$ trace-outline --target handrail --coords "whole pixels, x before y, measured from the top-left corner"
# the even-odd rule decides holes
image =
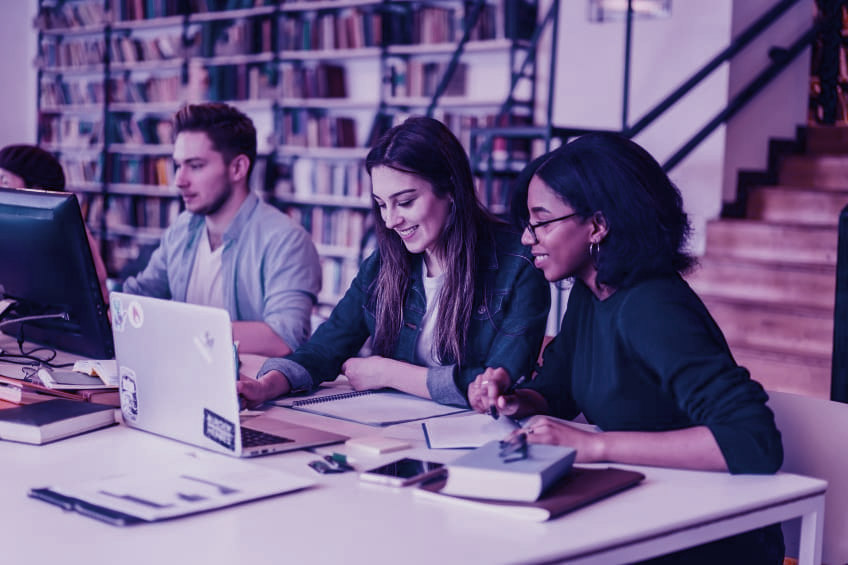
[[[799,0],[783,0],[776,4],[748,27],[732,41],[730,45],[719,53],[664,99],[646,113],[643,117],[630,127],[625,126],[622,133],[628,137],[634,137],[643,130],[708,76],[718,67],[732,58],[758,36]],[[627,103],[625,95],[625,104]]]
[[[465,24],[463,34],[457,45],[447,66],[441,77],[440,81],[436,88],[426,112],[426,117],[432,117],[438,103],[439,99],[447,88],[450,81],[453,76],[466,45],[470,38],[472,30],[479,18],[481,11],[487,0],[477,0],[473,6],[471,13]]]
[[[739,93],[731,99],[727,106],[714,117],[667,160],[663,165],[663,169],[668,172],[678,164],[714,130],[737,113],[757,94],[768,84],[811,43],[818,27],[813,26],[799,38],[788,49],[779,51],[780,55],[774,59],[770,65],[759,74]]]

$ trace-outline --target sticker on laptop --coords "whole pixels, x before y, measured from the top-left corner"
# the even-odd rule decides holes
[[[137,301],[133,300],[130,303],[127,310],[127,317],[130,324],[137,329],[141,328],[144,322],[144,313],[141,304]]]
[[[207,438],[232,451],[236,450],[235,435],[236,426],[228,420],[207,409],[204,409],[203,433]]]
[[[112,316],[112,326],[115,332],[122,332],[125,330],[127,317],[127,313],[123,305],[122,300],[118,297],[113,297],[111,302]]]
[[[215,343],[215,339],[207,329],[202,336],[194,336],[193,343],[201,355],[208,364],[213,364],[214,362],[212,354],[212,350]]]
[[[121,366],[119,371],[120,377],[119,383],[121,408],[124,419],[135,422],[138,417],[138,403],[136,381],[136,375],[134,371],[128,367]]]

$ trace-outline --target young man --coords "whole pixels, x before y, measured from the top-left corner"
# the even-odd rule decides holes
[[[238,110],[225,104],[208,103],[184,106],[174,117],[176,138],[174,144],[175,184],[187,208],[167,230],[145,269],[136,277],[127,278],[123,287],[125,292],[227,308],[233,322],[233,334],[241,352],[272,356],[287,355],[309,336],[311,311],[321,286],[321,272],[317,252],[308,233],[283,213],[261,200],[249,190],[248,182],[256,157],[256,131],[252,121]]]

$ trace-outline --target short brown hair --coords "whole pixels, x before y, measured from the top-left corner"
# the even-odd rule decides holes
[[[205,132],[212,143],[214,149],[223,155],[226,163],[231,162],[237,155],[242,154],[247,156],[250,163],[248,171],[248,178],[252,171],[256,160],[257,152],[257,136],[255,127],[251,119],[235,107],[223,103],[212,102],[200,104],[191,104],[183,106],[174,116],[175,136],[184,131]]]

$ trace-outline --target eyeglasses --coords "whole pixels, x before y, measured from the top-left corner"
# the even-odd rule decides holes
[[[499,455],[503,463],[509,463],[522,460],[528,458],[528,446],[526,434],[520,433],[509,440],[500,441],[499,446],[500,450]]]
[[[539,243],[538,234],[537,236],[536,230],[540,227],[556,222],[568,219],[578,214],[576,212],[567,215],[552,219],[532,224],[528,221],[524,223],[524,227],[530,234],[533,239],[533,243]]]

